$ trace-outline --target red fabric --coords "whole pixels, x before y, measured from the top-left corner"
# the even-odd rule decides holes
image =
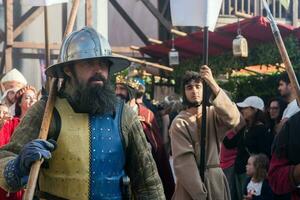
[[[270,164],[269,172],[268,177],[270,185],[272,189],[275,194],[281,194],[292,193],[292,197],[291,200],[300,200],[300,190],[295,187],[291,182],[289,178],[290,176],[291,170],[292,170],[294,166],[289,164],[288,160],[284,158],[279,159],[274,153],[272,157]]]
[[[226,169],[234,165],[235,160],[237,156],[237,148],[232,149],[228,149],[224,146],[223,142],[221,145],[220,160],[220,166],[222,169]],[[235,136],[236,133],[232,131],[228,131],[226,134],[226,136],[230,139]]]
[[[163,143],[162,137],[161,137],[158,125],[154,115],[152,111],[144,106],[140,104],[138,104],[139,112],[138,110],[139,119],[141,122],[143,129],[144,132],[148,141],[151,145],[152,149],[152,154],[157,166],[158,172],[163,184],[164,190],[166,197],[167,200],[171,199],[174,192],[175,186],[174,180],[171,168],[169,161],[169,158],[164,148]]]
[[[9,143],[11,137],[15,129],[18,125],[20,121],[21,120],[17,117],[14,118],[10,120],[5,123],[0,131],[0,148],[8,143]],[[13,193],[9,193],[9,196],[7,192],[1,188],[0,189],[0,200],[22,200],[22,198],[24,191],[20,191]]]
[[[9,143],[11,137],[14,131],[18,124],[19,124],[20,120],[18,117],[16,117],[10,120],[5,123],[0,131],[0,147],[1,147],[7,144],[8,143]]]
[[[249,47],[254,47],[258,44],[274,41],[272,31],[271,32],[270,24],[267,19],[261,16],[257,16],[250,19],[241,20],[240,25],[243,36],[247,39]],[[217,28],[215,32],[209,32],[209,55],[219,55],[228,52],[232,51],[232,41],[236,38],[237,34],[237,30],[238,26],[236,21],[236,23],[228,24],[222,27]],[[177,37],[174,41],[175,47],[178,52],[181,59],[186,59],[199,56],[203,54],[203,31],[198,31],[183,37]],[[172,41],[168,40],[163,42],[163,44],[153,44],[140,48],[140,52],[154,57],[162,58],[167,57],[170,50],[172,46]],[[277,24],[283,38],[293,33],[294,33],[294,27],[289,25],[281,24]],[[300,35],[300,30],[295,33],[296,36]]]
[[[24,191],[21,191],[13,193],[9,193],[9,194],[1,188],[0,189],[0,199],[3,200],[22,200],[23,192]]]
[[[147,139],[151,145],[153,150],[156,152],[160,146],[164,146],[163,145],[162,139],[159,133],[159,129],[156,120],[155,120],[153,112],[144,106],[140,104],[138,104],[139,112],[139,118],[142,124],[144,132],[146,135]]]

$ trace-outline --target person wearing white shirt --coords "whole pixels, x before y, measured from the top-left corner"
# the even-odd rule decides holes
[[[289,79],[288,74],[285,72],[280,75],[279,82],[278,90],[281,96],[286,102],[288,105],[284,111],[283,114],[281,122],[282,125],[292,116],[299,111],[300,111],[300,108],[296,101],[296,97],[294,93],[292,91],[292,86]]]
[[[300,109],[297,103],[296,99],[294,99],[294,100],[290,102],[284,111],[282,117],[282,119],[289,118],[295,114],[300,111]]]

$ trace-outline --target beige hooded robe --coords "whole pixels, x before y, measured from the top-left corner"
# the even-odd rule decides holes
[[[240,118],[240,114],[236,106],[226,95],[222,89],[212,102],[212,106],[207,109],[207,124],[206,147],[206,160],[205,183],[202,182],[199,172],[200,156],[200,132],[196,120],[196,116],[190,113],[185,110],[179,113],[172,123],[170,130],[171,143],[174,162],[174,167],[176,178],[176,185],[175,192],[172,199],[177,200],[207,200],[229,200],[230,198],[229,187],[225,176],[222,170],[219,166],[220,145],[227,130],[231,129],[239,123]]]

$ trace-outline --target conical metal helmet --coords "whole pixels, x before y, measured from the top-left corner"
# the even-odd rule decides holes
[[[107,59],[112,63],[110,67],[110,73],[111,75],[117,72],[121,71],[126,68],[130,65],[130,61],[124,58],[117,57],[112,55],[111,47],[106,39],[100,34],[96,32],[96,30],[90,27],[85,27],[78,31],[75,31],[70,34],[63,40],[59,56],[58,63],[51,66],[46,69],[46,75],[48,76],[61,78],[64,77],[63,67],[74,62],[78,61],[82,61],[98,59]]]

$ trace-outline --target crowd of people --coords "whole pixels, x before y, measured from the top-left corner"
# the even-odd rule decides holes
[[[289,118],[296,114],[299,110],[287,73],[283,72],[280,76],[278,84],[279,97],[271,98],[265,107],[263,100],[257,96],[252,96],[248,97],[242,102],[236,103],[240,110],[242,119],[239,125],[227,132],[222,144],[221,149],[220,163],[229,183],[230,187],[231,198],[236,200],[241,199],[299,199],[297,186],[297,182],[292,182],[294,179],[292,174],[289,178],[288,173],[293,173],[294,169],[285,167],[285,182],[280,182],[283,178],[283,174],[279,173],[280,167],[276,163],[276,159],[275,149],[279,149],[278,142],[284,142],[279,138],[283,135],[287,135],[286,124]],[[254,168],[254,171],[262,171],[269,172],[259,178],[254,175],[249,175],[249,170]],[[254,162],[260,157],[262,165]],[[284,190],[285,187],[289,188]]]
[[[58,91],[47,140],[37,139],[41,126],[47,99],[47,94],[40,95],[35,88],[27,84],[26,80],[18,70],[14,69],[6,73],[1,80],[2,97],[0,107],[0,199],[21,200],[24,192],[32,163],[43,158],[47,160],[40,172],[37,196],[43,199],[161,199],[188,200],[254,200],[258,199],[269,200],[300,200],[300,142],[298,134],[300,117],[298,104],[287,74],[282,72],[278,84],[278,89],[280,96],[272,98],[266,104],[262,99],[254,94],[239,102],[233,102],[228,95],[218,84],[214,78],[211,69],[207,66],[202,66],[199,72],[187,71],[182,78],[182,95],[164,97],[164,101],[154,106],[145,97],[146,84],[140,77],[117,75],[114,86],[110,81],[111,76],[129,66],[130,62],[126,58],[113,57],[108,41],[92,28],[86,27],[67,36],[62,43],[59,62],[46,69],[46,76],[64,79]],[[206,110],[205,166],[201,162],[201,137],[203,90],[203,81],[210,88],[209,105]],[[203,169],[204,176],[200,175]]]

